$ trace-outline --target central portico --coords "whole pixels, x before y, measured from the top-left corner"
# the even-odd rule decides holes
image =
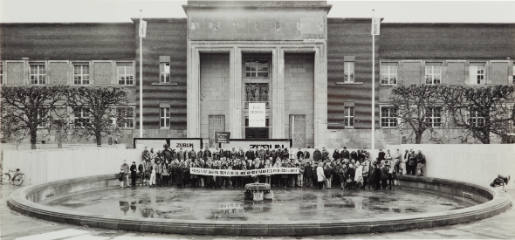
[[[213,145],[215,132],[226,131],[231,133],[231,138],[240,139],[277,139],[292,138],[294,146],[299,147],[323,145],[323,136],[327,130],[327,15],[330,8],[325,1],[306,2],[288,1],[271,2],[221,1],[188,1],[184,8],[188,16],[187,63],[187,136],[191,138],[203,138]],[[256,127],[249,124],[249,104],[260,103],[265,106],[265,125]]]

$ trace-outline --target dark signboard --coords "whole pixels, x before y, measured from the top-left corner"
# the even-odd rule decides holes
[[[230,136],[230,132],[215,132],[215,137],[216,143],[229,143]]]

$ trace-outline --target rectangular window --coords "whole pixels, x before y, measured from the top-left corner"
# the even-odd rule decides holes
[[[134,107],[118,107],[116,108],[117,120],[117,125],[119,128],[130,129],[134,128],[135,122],[135,111]]]
[[[380,115],[381,123],[381,127],[386,128],[398,127],[397,126],[397,109],[391,106],[381,106],[381,117]]]
[[[87,109],[83,107],[80,107],[73,109],[73,122],[75,127],[80,128],[84,127],[85,126],[90,122],[90,115],[88,109]]]
[[[485,124],[485,117],[482,115],[477,111],[472,110],[470,111],[469,112],[469,124],[473,126],[474,127],[483,127]]]
[[[89,83],[89,63],[85,62],[76,62],[78,63],[73,63],[74,72],[73,74],[74,80],[74,84],[77,85],[88,85]]]
[[[356,80],[354,78],[355,76],[355,63],[353,62],[344,62],[344,83],[352,83]]]
[[[354,107],[350,106],[346,106],[348,107],[344,107],[344,126],[347,127],[353,127],[354,125]]]
[[[429,107],[426,112],[425,120],[428,125],[430,125],[430,127],[440,127],[442,123],[442,119],[441,114],[442,108],[440,107]]]
[[[134,85],[134,76],[135,72],[134,70],[134,66],[132,62],[117,62],[117,73],[119,84],[120,85]]]
[[[469,83],[475,85],[486,84],[486,68],[484,63],[471,63],[469,67]]]
[[[425,83],[429,85],[434,85],[439,84],[441,83],[442,73],[442,67],[441,63],[427,63],[425,67]]]
[[[512,68],[512,84],[515,84],[515,64]]]
[[[170,126],[170,108],[168,107],[161,107],[160,110],[160,127],[163,128],[169,128]]]
[[[48,108],[42,107],[44,108],[41,108],[37,109],[37,115],[38,121],[43,121],[39,123],[37,127],[40,128],[45,128],[49,127],[50,121],[49,123],[49,118]]]
[[[161,62],[160,65],[160,83],[169,83],[170,81],[170,63],[168,62]]]
[[[262,102],[266,103],[266,107],[269,107],[269,84],[267,83],[245,83],[245,108],[248,108],[248,103],[257,102]]]
[[[247,61],[249,62],[245,62],[245,76],[248,78],[268,78],[269,76],[269,63],[266,61]]]
[[[45,63],[43,62],[33,62],[29,63],[29,71],[30,83],[36,85],[42,85],[46,84],[46,74]]]
[[[397,84],[397,76],[398,64],[396,63],[382,63],[381,66],[380,70],[380,74],[381,84],[386,85],[393,85]]]

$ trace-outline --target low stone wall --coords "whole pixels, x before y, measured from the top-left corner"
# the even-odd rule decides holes
[[[502,212],[511,207],[511,202],[506,195],[474,184],[434,178],[403,176],[399,178],[401,186],[423,191],[435,191],[440,193],[469,198],[479,203],[467,208],[440,212],[382,218],[352,219],[336,221],[282,221],[271,223],[236,221],[209,221],[154,219],[118,218],[55,208],[41,203],[51,198],[87,191],[100,190],[117,186],[118,182],[114,174],[98,176],[64,180],[22,188],[12,194],[7,203],[9,207],[24,214],[53,221],[86,226],[120,230],[164,233],[208,235],[237,235],[260,236],[293,236],[341,234],[398,231],[419,228],[433,227],[470,222],[486,218]]]

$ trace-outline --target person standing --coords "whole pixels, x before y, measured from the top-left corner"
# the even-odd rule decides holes
[[[123,188],[127,186],[128,182],[129,169],[129,165],[126,162],[126,160],[123,161],[125,162],[121,165],[120,170],[120,177],[119,175],[120,186]]]
[[[131,187],[136,187],[137,171],[137,166],[135,162],[133,161],[131,165],[129,171],[130,169],[131,183]]]
[[[298,187],[302,188],[304,184],[303,185],[304,175],[304,165],[301,160],[298,160],[298,163],[297,161],[296,166],[299,170],[299,174],[297,176],[297,187]]]
[[[335,148],[332,155],[332,159],[335,161],[340,159],[340,153],[337,148]]]
[[[350,153],[347,149],[346,146],[344,146],[342,152],[341,150],[340,155],[342,159],[346,159],[349,160],[350,158]]]
[[[321,161],[322,157],[322,153],[317,149],[315,149],[313,153],[313,160],[317,163]]]
[[[422,154],[421,150],[418,150],[416,157],[416,163],[417,161],[416,170],[416,175],[419,176],[424,176],[424,167],[426,163],[426,159],[424,155]]]
[[[385,161],[385,155],[386,155],[384,151],[382,150],[384,149],[380,149],[378,153],[378,155],[377,159],[378,163],[381,163],[384,159]]]
[[[150,168],[151,170],[149,182],[149,186],[152,187],[156,185],[156,171],[157,165],[154,163]]]
[[[312,185],[312,168],[309,160],[306,160],[304,166],[304,173],[303,175],[304,179],[304,183],[306,187],[311,187]]]
[[[330,164],[331,163],[327,161],[324,165],[324,169],[325,183],[326,189],[331,189],[332,187],[332,168]]]
[[[410,175],[415,175],[416,173],[416,171],[417,161],[415,152],[414,152],[412,148],[408,154],[407,167],[407,174]]]
[[[323,189],[325,179],[326,179],[324,172],[324,170],[322,166],[322,162],[320,162],[319,161],[318,166],[316,169],[318,184],[319,189]]]

